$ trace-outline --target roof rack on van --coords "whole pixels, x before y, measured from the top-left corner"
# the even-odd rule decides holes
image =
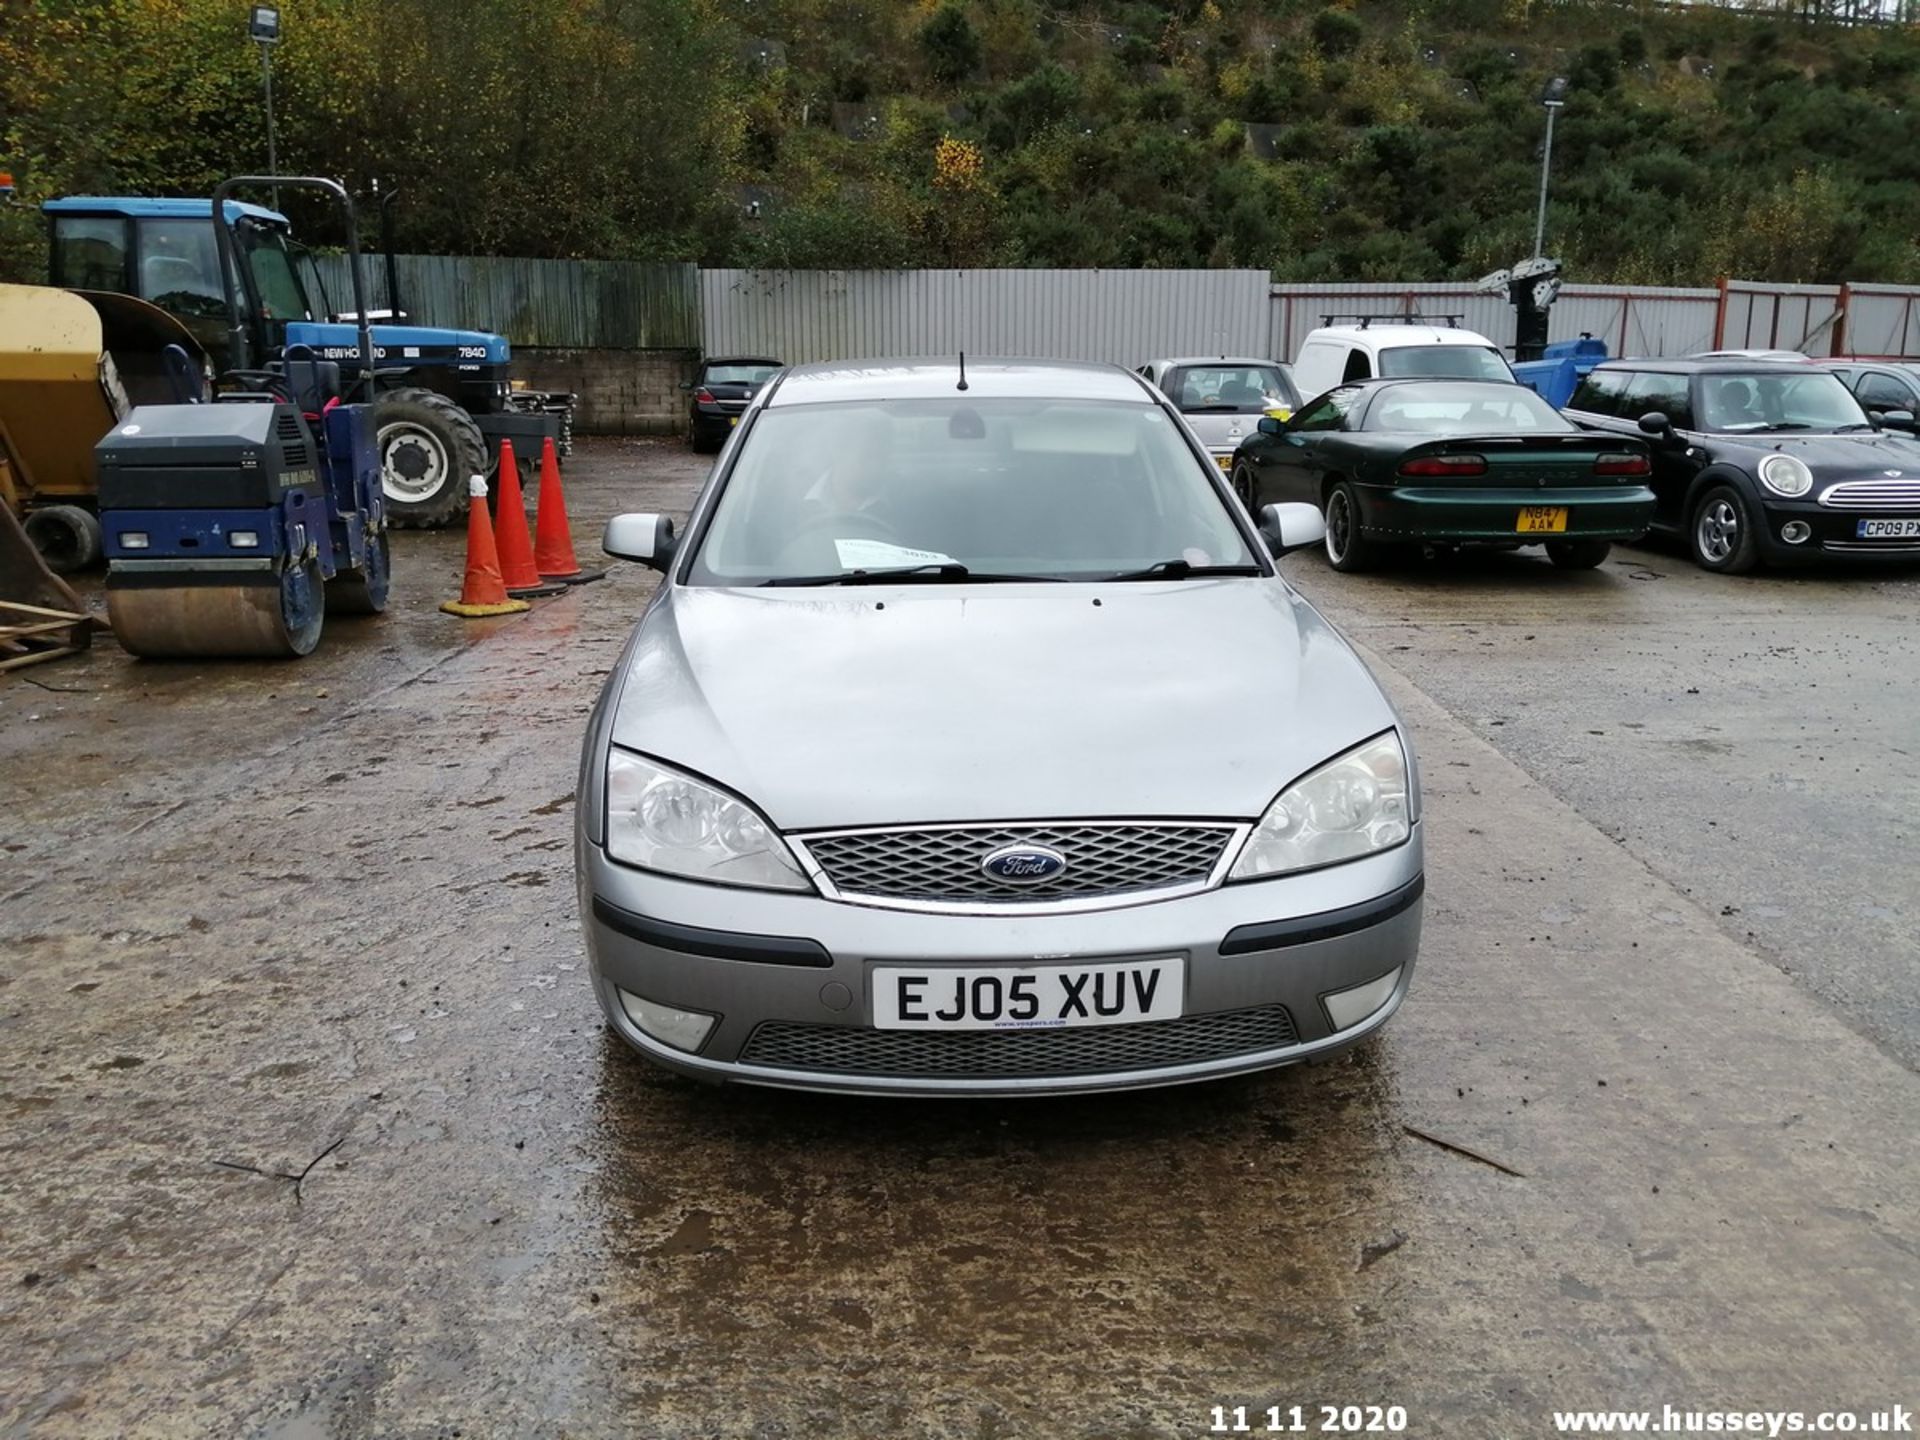
[[[1402,314],[1371,314],[1349,313],[1322,314],[1322,324],[1329,326],[1341,321],[1356,321],[1361,329],[1367,329],[1375,321],[1399,324],[1436,324],[1444,320],[1449,328],[1458,328],[1460,322],[1465,318],[1464,314],[1425,315],[1416,311]]]

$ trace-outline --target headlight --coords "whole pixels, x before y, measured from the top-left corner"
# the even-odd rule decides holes
[[[1270,806],[1247,841],[1228,878],[1232,880],[1252,879],[1343,862],[1397,846],[1410,838],[1413,808],[1406,755],[1396,731],[1390,731],[1328,762],[1292,784]]]
[[[1782,496],[1796,497],[1806,494],[1812,485],[1812,474],[1807,465],[1796,457],[1776,452],[1764,458],[1759,467],[1760,478],[1767,488]]]
[[[613,859],[650,870],[718,883],[787,890],[809,890],[811,886],[787,848],[765,820],[744,803],[697,779],[625,752],[612,751],[607,768],[607,850]]]

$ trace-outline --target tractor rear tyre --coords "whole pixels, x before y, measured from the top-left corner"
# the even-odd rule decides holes
[[[466,513],[469,477],[488,474],[490,468],[485,441],[474,419],[454,401],[426,389],[404,388],[380,393],[375,406],[376,444],[381,465],[386,514],[389,523],[400,528],[438,528],[451,523]]]
[[[89,511],[70,505],[54,505],[31,511],[25,518],[24,531],[50,571],[57,575],[73,574],[95,567],[103,558],[103,532],[98,518]]]

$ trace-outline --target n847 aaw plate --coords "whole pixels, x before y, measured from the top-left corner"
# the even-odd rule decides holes
[[[1091,964],[972,968],[877,966],[871,973],[874,1027],[882,1029],[1035,1029],[1123,1024],[1177,1018],[1184,1012],[1184,961],[1181,957]]]

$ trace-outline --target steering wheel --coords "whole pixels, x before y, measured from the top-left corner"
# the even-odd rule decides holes
[[[862,512],[844,512],[821,516],[802,525],[790,536],[780,550],[777,563],[783,571],[808,563],[808,556],[817,550],[816,538],[831,531],[836,537],[872,539],[894,544],[899,544],[898,533],[886,522],[873,514]],[[833,558],[838,566],[837,553]]]
[[[282,372],[270,370],[236,369],[223,372],[216,380],[216,390],[230,381],[243,391],[264,391],[282,400],[292,404],[293,396],[289,380]]]

